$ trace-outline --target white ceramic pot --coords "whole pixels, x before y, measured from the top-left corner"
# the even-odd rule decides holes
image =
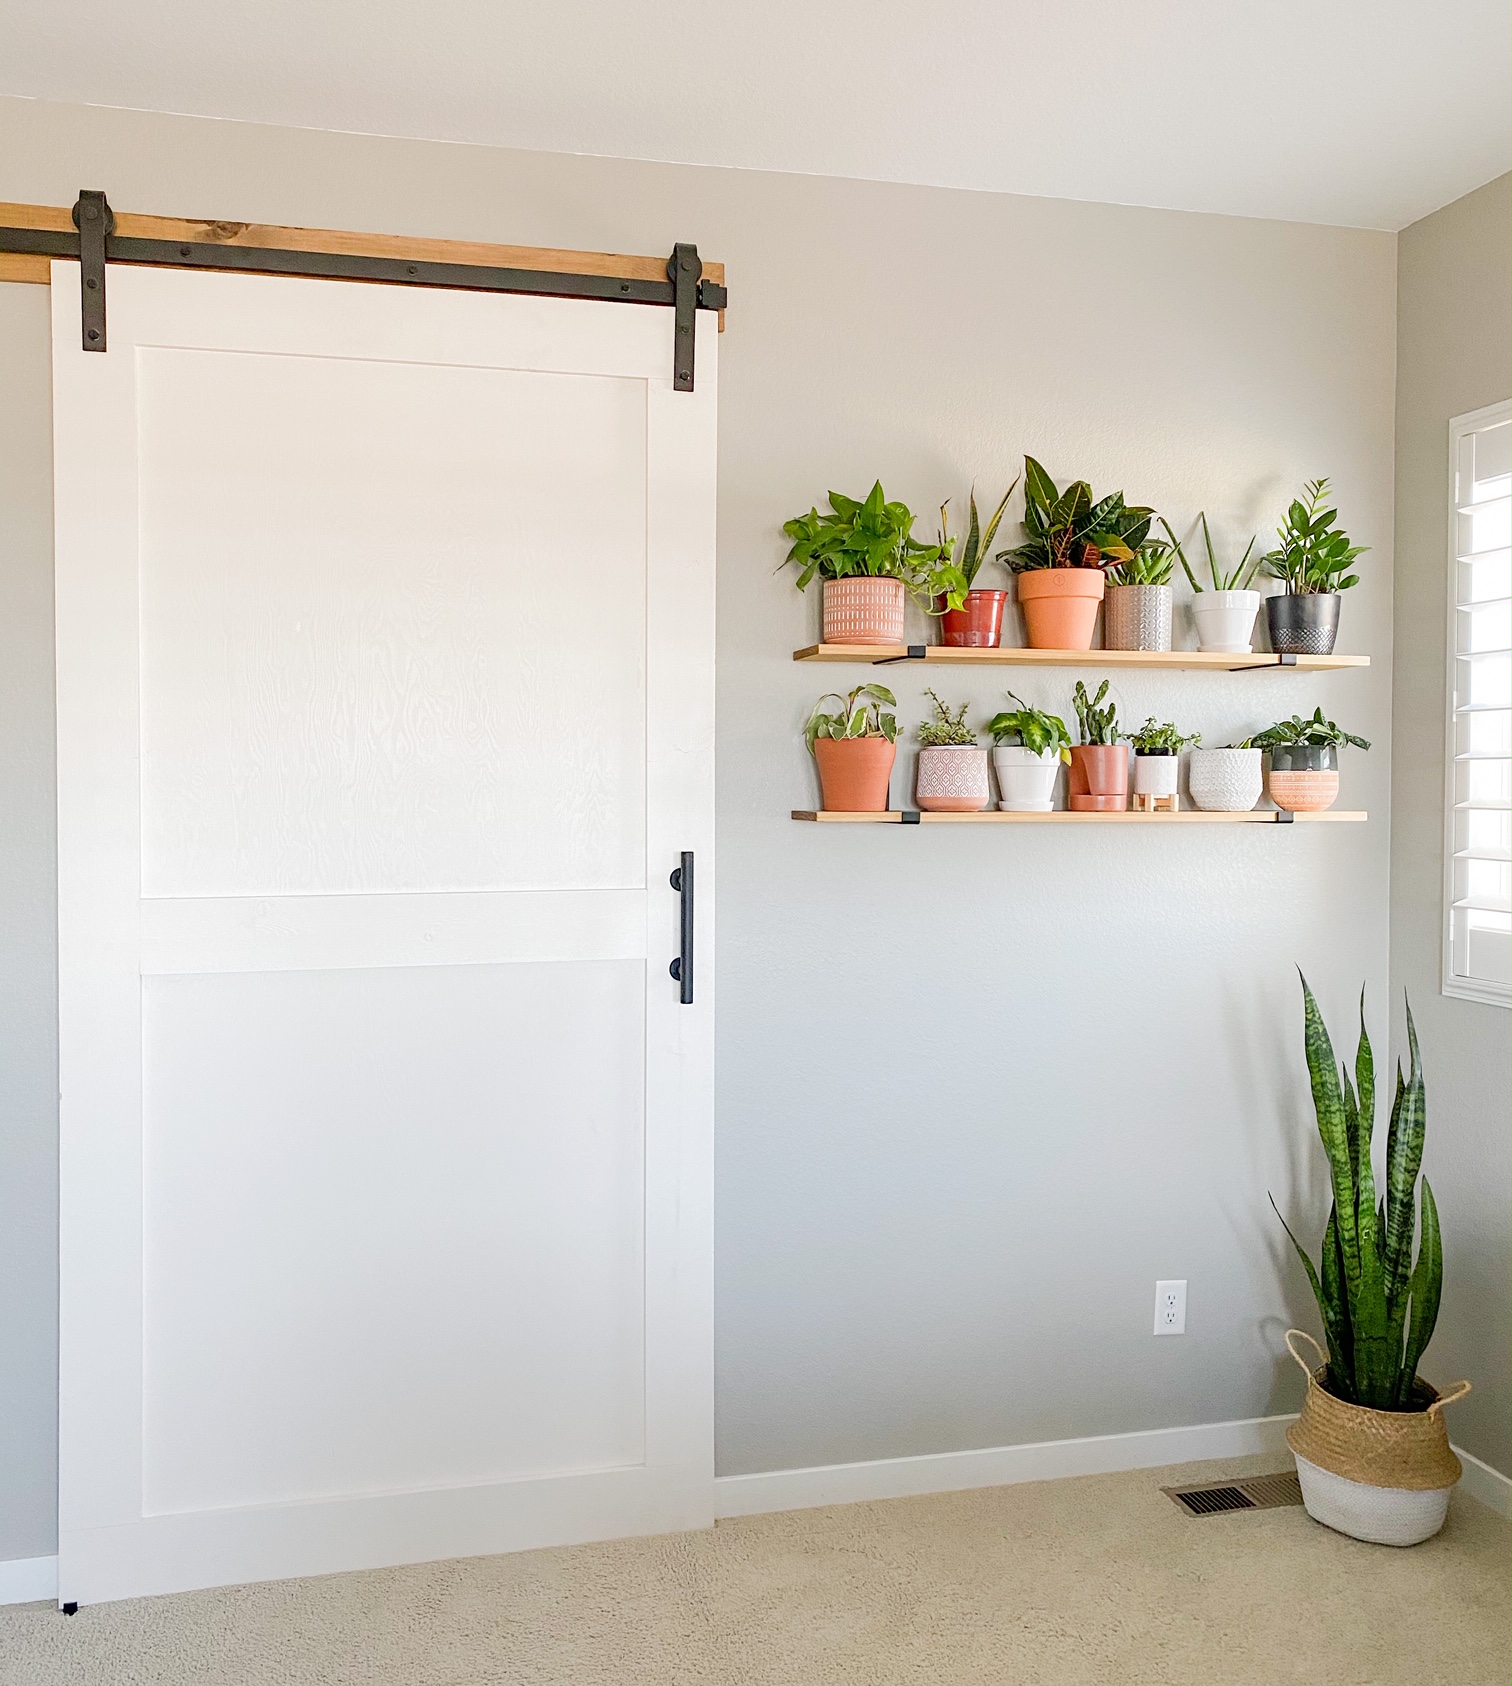
[[[1055,749],[1040,754],[1022,746],[1002,746],[992,750],[992,760],[1000,794],[999,809],[1008,812],[1048,812],[1052,810],[1057,776],[1061,761]]]
[[[934,812],[975,812],[986,808],[990,802],[987,750],[974,746],[934,746],[920,749],[916,778],[916,800],[920,810]]]
[[[904,633],[905,589],[901,579],[881,577],[850,577],[823,582],[822,638],[826,644],[902,644]]]
[[[1338,1475],[1294,1454],[1306,1512],[1316,1521],[1358,1540],[1400,1547],[1415,1545],[1439,1532],[1445,1523],[1451,1488],[1416,1490],[1373,1486]]]
[[[1136,795],[1167,798],[1177,794],[1180,762],[1179,754],[1142,754],[1136,751],[1133,760],[1133,790]]]
[[[1191,799],[1198,808],[1213,811],[1241,812],[1253,809],[1260,798],[1263,787],[1262,752],[1257,749],[1213,748],[1191,750],[1188,760],[1188,780]]]
[[[1253,628],[1262,597],[1258,591],[1209,591],[1198,592],[1190,602],[1200,650],[1229,653],[1249,653],[1252,648]]]

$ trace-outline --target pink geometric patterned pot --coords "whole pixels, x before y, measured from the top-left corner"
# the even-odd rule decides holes
[[[988,752],[983,748],[968,746],[933,746],[920,749],[916,777],[916,799],[920,810],[930,812],[979,812],[989,805]]]
[[[823,642],[827,644],[902,644],[904,636],[904,609],[905,589],[902,580],[890,578],[853,577],[823,582]]]

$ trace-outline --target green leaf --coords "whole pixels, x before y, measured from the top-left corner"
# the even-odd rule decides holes
[[[1026,454],[1024,475],[1027,501],[1042,510],[1047,510],[1057,502],[1058,494],[1055,485],[1039,462]]]
[[[1421,1239],[1417,1264],[1411,1280],[1411,1317],[1396,1399],[1399,1407],[1410,1406],[1417,1366],[1433,1334],[1441,1299],[1443,1270],[1440,1232],[1436,1205],[1428,1180],[1423,1177],[1421,1198]]]

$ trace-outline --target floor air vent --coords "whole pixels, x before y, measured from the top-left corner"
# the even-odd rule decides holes
[[[1302,1500],[1298,1479],[1294,1471],[1251,1477],[1237,1482],[1162,1488],[1164,1492],[1190,1516],[1202,1516],[1238,1511],[1300,1505]]]

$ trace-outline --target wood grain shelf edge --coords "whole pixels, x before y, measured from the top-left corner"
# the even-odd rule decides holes
[[[914,824],[1108,824],[1151,825],[1208,824],[1361,823],[1369,819],[1366,811],[1335,809],[1294,814],[1292,822],[1278,821],[1276,810],[1252,810],[1238,813],[1189,809],[1175,813],[1055,811],[1047,812],[1007,812],[992,810],[970,813],[918,813]],[[830,824],[903,824],[905,811],[860,812],[792,810],[792,820]]]

